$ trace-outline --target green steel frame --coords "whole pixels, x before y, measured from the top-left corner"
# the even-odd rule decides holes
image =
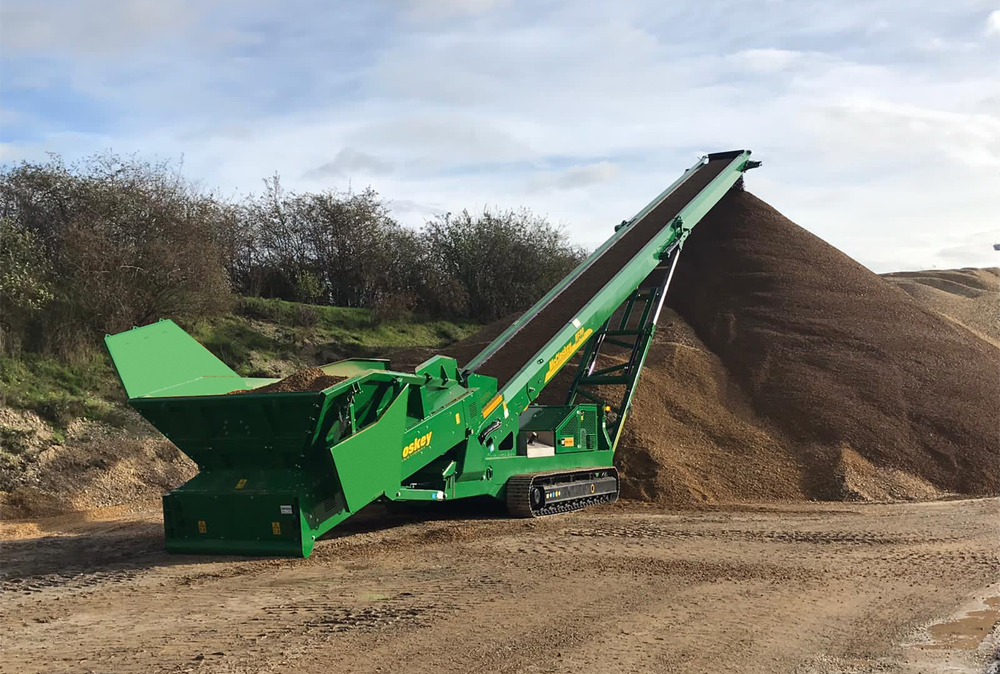
[[[460,372],[454,359],[437,355],[409,373],[388,370],[386,361],[354,359],[324,366],[325,372],[345,379],[320,392],[254,393],[254,389],[276,380],[242,378],[168,319],[105,338],[131,405],[198,464],[198,476],[164,496],[164,522],[168,551],[308,556],[317,538],[372,501],[440,501],[483,495],[504,499],[507,482],[513,476],[609,467],[648,349],[670,274],[657,283],[657,270],[672,269],[687,234],[747,169],[755,167],[746,150],[712,155],[698,163],[629,221],[616,228],[613,236]],[[594,288],[590,300],[501,389],[495,379],[474,370],[585,271],[672,192],[709,164],[719,172],[601,288]],[[520,429],[535,428],[543,417],[572,436],[576,415],[597,427],[597,439],[588,430],[585,442],[560,448],[549,455],[525,455]],[[583,348],[582,357],[565,409],[541,415],[533,403],[551,378]],[[609,344],[629,350],[625,367],[594,369],[603,347]],[[625,395],[612,407],[596,391],[611,384],[625,387]],[[616,324],[611,318],[620,307],[623,315]]]
[[[610,317],[587,343],[582,352],[579,364],[567,397],[567,404],[573,405],[580,396],[597,405],[606,413],[606,425],[613,449],[617,443],[654,335],[660,312],[680,254],[680,243],[666,250],[667,265],[658,276],[656,269],[628,298],[620,310],[620,315]],[[607,344],[626,351],[627,355],[624,361],[597,369],[603,348]],[[624,387],[624,392],[619,395],[616,403],[600,394],[602,387],[615,394]]]

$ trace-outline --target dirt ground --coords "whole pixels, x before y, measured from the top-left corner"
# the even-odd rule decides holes
[[[174,556],[164,553],[157,503],[2,525],[2,672],[471,672],[982,672],[995,653],[1000,602],[997,499],[905,504],[812,503],[680,511],[624,503],[540,520],[509,520],[484,505],[406,515],[369,510],[320,543],[309,560]]]

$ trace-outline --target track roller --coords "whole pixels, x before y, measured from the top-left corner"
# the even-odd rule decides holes
[[[516,517],[537,517],[567,512],[602,503],[610,503],[617,500],[619,489],[618,472],[612,467],[573,470],[513,476],[507,481],[506,498],[509,513]]]

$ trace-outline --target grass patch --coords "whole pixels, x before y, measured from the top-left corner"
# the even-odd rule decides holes
[[[0,403],[11,407],[35,412],[58,431],[64,431],[74,419],[83,417],[119,426],[124,425],[126,419],[119,406],[125,399],[108,357],[103,354],[96,353],[76,363],[68,364],[55,357],[37,354],[22,354],[18,357],[0,356],[0,384],[2,388]]]
[[[414,317],[375,324],[368,309],[317,306],[259,298],[243,298],[235,312],[193,323],[179,319],[178,323],[207,348],[242,376],[262,376],[270,374],[268,363],[276,361],[298,368],[346,358],[383,356],[393,351],[411,347],[438,348],[468,336],[480,326],[471,322],[453,322]],[[124,408],[125,394],[108,356],[101,344],[99,349],[70,363],[49,355],[22,353],[16,357],[0,355],[0,404],[35,412],[49,423],[58,441],[75,418],[87,418],[123,428],[130,422]]]
[[[215,319],[182,326],[194,337],[239,374],[243,376],[264,376],[269,362],[281,360],[300,368],[346,358],[383,356],[393,351],[417,346],[439,348],[474,333],[481,326],[469,321],[455,322],[416,317],[404,317],[396,321],[376,323],[369,309],[307,305],[275,299],[243,298],[236,312]]]

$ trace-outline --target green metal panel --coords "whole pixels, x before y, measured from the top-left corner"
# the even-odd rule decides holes
[[[594,405],[586,404],[574,406],[572,414],[567,417],[557,431],[557,437],[573,437],[573,444],[563,442],[557,444],[556,449],[557,453],[575,452],[585,452],[598,449],[599,433],[599,415]]]
[[[395,490],[399,485],[400,440],[403,436],[408,388],[404,388],[376,422],[333,446],[330,451],[340,484],[349,510],[356,512],[376,498],[389,490]]]
[[[581,405],[549,406],[530,406],[522,415],[520,421],[520,433],[552,431],[555,451],[561,453],[585,451],[598,449],[599,429],[598,431],[599,416],[595,405],[585,404]]]
[[[255,389],[273,383],[280,381],[280,379],[274,378],[250,377],[243,377],[247,389]]]
[[[260,467],[293,465],[299,462],[312,444],[314,430],[326,399],[322,393],[306,392],[268,395],[211,396],[179,398],[142,398],[133,400],[132,405],[151,423],[199,465],[202,469],[238,465]]]
[[[457,361],[453,358],[442,355],[436,355],[417,366],[414,373],[420,376],[432,377],[443,380],[445,382],[457,380]]]
[[[191,395],[215,395],[246,387],[244,380],[220,360],[170,320],[162,320],[156,323],[105,337],[105,342],[129,397]]]
[[[529,431],[554,430],[561,425],[569,414],[574,410],[574,406],[563,406],[547,405],[530,407],[524,412],[520,421],[520,431]]]
[[[264,554],[291,555],[299,556],[303,554],[303,527],[298,496],[293,492],[233,493],[214,491],[170,493],[164,497],[164,519],[167,550],[173,552],[206,552],[259,555]],[[310,535],[307,539],[310,549],[312,540]]]

